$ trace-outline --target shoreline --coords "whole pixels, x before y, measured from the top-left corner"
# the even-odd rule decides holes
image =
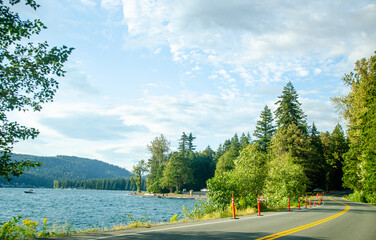
[[[163,194],[159,193],[152,193],[142,192],[140,193],[134,192],[130,194],[131,196],[150,197],[160,198],[175,199],[192,199],[203,200],[207,200],[208,198],[206,194],[201,192],[194,192],[191,194],[188,193],[184,194],[166,193]]]

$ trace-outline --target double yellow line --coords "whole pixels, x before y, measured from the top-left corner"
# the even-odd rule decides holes
[[[303,225],[299,227],[288,230],[260,238],[256,239],[259,240],[263,240],[267,239],[269,240],[279,238],[287,235],[292,234],[296,232],[301,231],[308,228],[316,226],[323,223],[327,222],[340,216],[346,213],[350,208],[350,206],[344,203],[334,200],[330,197],[328,198],[331,200],[337,202],[346,206],[346,208],[342,211],[329,217],[323,219],[309,224]]]

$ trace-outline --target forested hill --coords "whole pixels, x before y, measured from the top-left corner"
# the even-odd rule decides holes
[[[43,162],[42,167],[38,167],[35,169],[31,169],[19,177],[13,179],[10,183],[0,179],[0,184],[5,185],[32,187],[53,187],[53,181],[56,180],[66,179],[77,180],[99,179],[120,178],[130,178],[131,174],[128,170],[100,161],[91,159],[60,155],[53,157],[44,157],[19,154],[12,154],[12,160],[17,161],[25,161],[29,160],[34,161]]]

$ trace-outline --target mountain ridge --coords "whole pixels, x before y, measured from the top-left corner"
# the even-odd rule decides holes
[[[14,153],[12,156],[12,160],[23,161],[27,160],[43,162],[42,167],[32,168],[19,177],[14,177],[11,182],[7,182],[1,179],[0,182],[0,186],[23,187],[44,187],[53,188],[53,180],[65,180],[69,179],[74,180],[104,179],[121,178],[130,178],[132,174],[127,169],[98,160],[73,156],[60,155],[54,156],[39,156]]]

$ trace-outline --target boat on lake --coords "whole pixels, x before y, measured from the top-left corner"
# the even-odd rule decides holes
[[[29,189],[31,190],[25,190],[24,193],[35,193],[33,189]]]

